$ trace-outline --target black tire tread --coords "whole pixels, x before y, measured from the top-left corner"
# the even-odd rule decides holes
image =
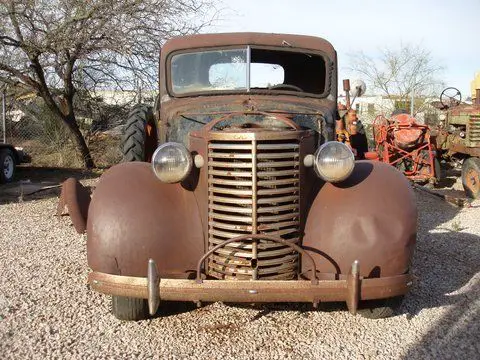
[[[403,301],[403,295],[398,297],[389,298],[385,299],[373,300],[362,301],[358,310],[357,309],[357,313],[363,317],[371,319],[378,319],[387,318],[395,315],[398,309],[401,305]]]
[[[130,297],[116,296],[112,296],[112,312],[115,317],[120,320],[133,321],[145,320],[145,319],[149,318],[148,304],[146,300],[137,298]]]
[[[121,150],[123,155],[123,162],[140,161],[145,161],[146,124],[151,121],[153,117],[152,108],[148,106],[140,104],[135,106],[130,112],[123,131]]]

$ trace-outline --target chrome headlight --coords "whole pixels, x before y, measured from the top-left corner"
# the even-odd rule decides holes
[[[193,162],[191,154],[183,144],[173,142],[169,142],[159,146],[154,153],[152,159],[152,169],[159,180],[166,183],[174,183],[179,182],[185,179],[191,171]]]
[[[315,168],[317,175],[326,181],[331,182],[338,182],[346,179],[352,173],[355,163],[354,155],[349,147],[341,142],[332,141],[323,144],[315,154]]]

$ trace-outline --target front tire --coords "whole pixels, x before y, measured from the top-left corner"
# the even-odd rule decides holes
[[[124,128],[121,148],[123,155],[123,162],[142,161],[150,161],[154,151],[156,149],[158,140],[152,107],[140,104],[133,107],[128,116],[128,118]]]
[[[12,181],[14,177],[16,168],[16,163],[14,155],[11,150],[7,149],[2,149],[4,150],[0,150],[0,183],[7,183]]]
[[[403,301],[403,296],[397,297],[384,299],[372,300],[368,300],[360,302],[359,307],[357,313],[363,317],[371,319],[380,319],[390,317],[396,314],[401,305]]]
[[[115,317],[120,320],[132,321],[136,321],[148,319],[150,317],[148,308],[148,304],[147,300],[138,298],[118,296],[112,296],[112,312]]]
[[[475,157],[471,157],[464,160],[462,167],[461,178],[462,176],[462,184],[464,188],[466,195],[471,198],[476,199],[480,197],[480,159]]]

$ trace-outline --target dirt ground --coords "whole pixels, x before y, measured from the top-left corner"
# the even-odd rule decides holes
[[[75,169],[47,167],[39,167],[22,165],[17,167],[14,181],[10,183],[0,185],[0,204],[5,203],[18,202],[53,197],[58,197],[60,194],[62,182],[71,177],[77,179],[83,183],[92,183],[101,176],[104,171],[103,169],[86,170],[82,169]]]

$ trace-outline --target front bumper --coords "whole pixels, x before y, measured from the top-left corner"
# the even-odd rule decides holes
[[[215,280],[160,279],[156,271],[156,264],[150,259],[148,277],[134,277],[114,275],[92,271],[89,275],[89,283],[94,290],[106,294],[147,299],[152,316],[158,308],[160,301],[191,301],[199,303],[220,301],[238,303],[285,302],[311,302],[316,306],[320,302],[345,301],[351,313],[355,315],[359,300],[383,299],[403,295],[407,293],[412,283],[411,274],[405,274],[391,277],[371,278],[361,279],[358,270],[358,262],[352,263],[352,270],[350,274],[338,280],[325,280],[317,275],[318,279],[310,280]]]

